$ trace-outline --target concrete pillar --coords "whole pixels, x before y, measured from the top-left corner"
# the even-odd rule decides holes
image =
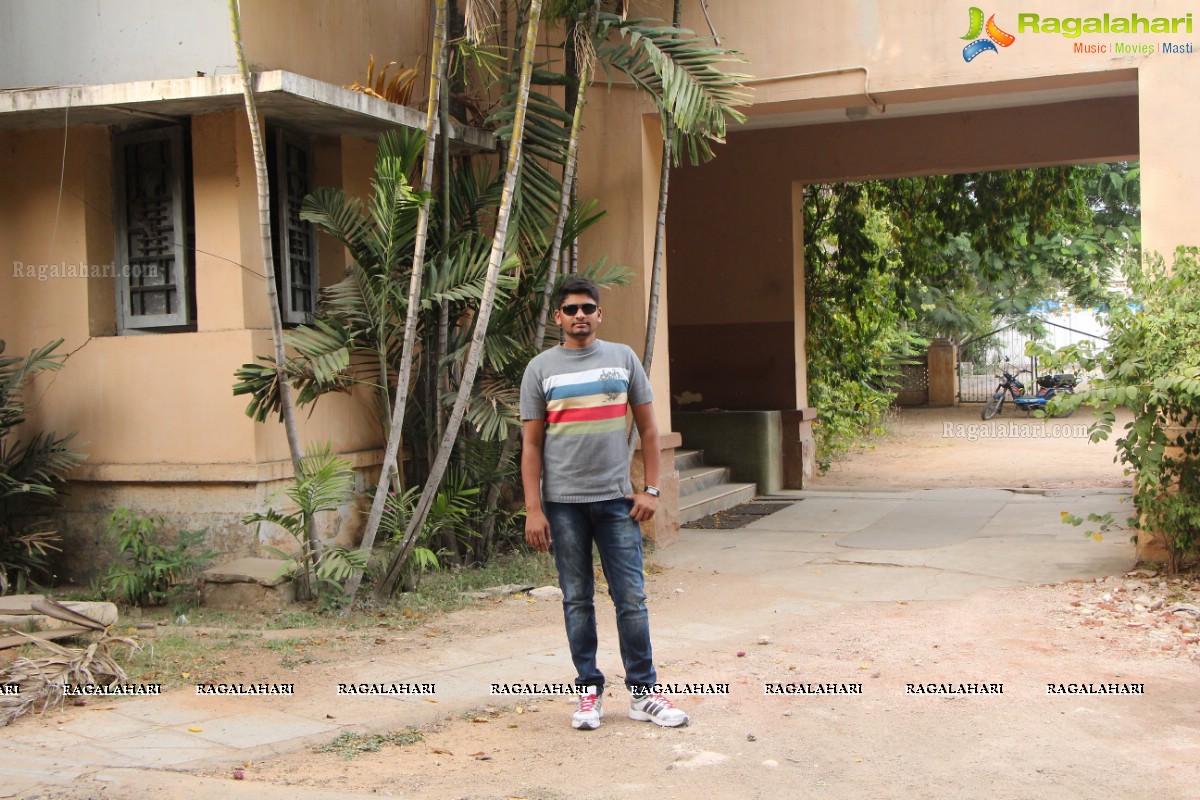
[[[781,411],[781,436],[783,483],[783,489],[805,489],[815,473],[815,441],[813,436],[812,425],[817,415],[817,408],[803,408],[794,410]]]
[[[642,524],[643,536],[653,542],[656,547],[664,547],[678,542],[680,537],[679,516],[679,479],[675,464],[675,450],[681,446],[681,436],[677,432],[660,433],[660,474],[658,486],[660,493],[658,511],[653,519]],[[631,480],[635,491],[641,490],[645,484],[640,440],[631,465]]]
[[[1200,123],[1200,110],[1194,100],[1200,92],[1200,71],[1194,67],[1194,56],[1156,54],[1140,63],[1138,69],[1138,93],[1143,241],[1143,252],[1148,258],[1160,254],[1170,266],[1176,247],[1200,244],[1200,230],[1194,210],[1200,206],[1200,157],[1195,148],[1184,144],[1193,140]],[[1142,560],[1165,560],[1167,552],[1160,531],[1138,530],[1137,555]]]
[[[244,110],[230,110],[194,116],[191,124],[195,236],[196,250],[194,275],[198,328],[200,332],[239,330],[247,328],[269,329],[270,321],[262,275],[264,270],[257,200],[257,186],[248,124]]]

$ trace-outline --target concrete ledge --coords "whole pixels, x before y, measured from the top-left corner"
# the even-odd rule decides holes
[[[175,463],[81,464],[72,471],[71,481],[81,481],[139,483],[255,483],[291,479],[293,475],[292,462],[286,459],[259,463]],[[383,449],[374,449],[338,454],[342,458],[347,459],[354,470],[378,466],[383,462]]]
[[[682,435],[688,447],[704,450],[706,463],[730,467],[732,480],[757,484],[759,494],[770,494],[779,491],[783,484],[781,415],[779,411],[716,411],[712,412],[676,412],[673,416],[673,425]]]
[[[0,92],[0,129],[55,127],[61,123],[64,109],[69,108],[71,124],[115,125],[129,121],[131,113],[185,117],[244,106],[240,76],[235,73],[211,76],[171,78],[120,83],[16,89]],[[425,124],[423,112],[289,71],[272,70],[253,74],[254,91],[259,111],[268,117],[286,117],[314,133],[329,134],[347,133],[374,140],[383,131],[399,126],[422,130]],[[495,137],[491,132],[450,122],[450,138],[457,146],[482,151],[495,151]]]

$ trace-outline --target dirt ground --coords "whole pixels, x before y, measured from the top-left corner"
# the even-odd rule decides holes
[[[629,720],[613,644],[602,666],[613,681],[601,729],[584,733],[568,727],[573,698],[488,705],[449,715],[410,745],[383,744],[377,753],[299,752],[251,764],[231,764],[202,774],[227,779],[238,769],[245,781],[407,798],[541,799],[653,796],[660,798],[962,798],[1066,800],[1090,797],[1200,799],[1200,716],[1195,696],[1200,680],[1200,621],[1177,605],[1200,607],[1200,581],[1143,572],[1093,581],[991,591],[955,602],[823,603],[781,614],[775,598],[716,570],[651,570],[648,588],[656,640],[683,626],[750,615],[753,624],[685,646],[657,649],[660,680],[730,684],[730,694],[679,697],[693,721],[686,728],[664,729]],[[1108,455],[1078,437],[999,437],[941,436],[944,420],[965,425],[980,421],[965,410],[903,412],[892,435],[838,465],[822,486],[1123,486],[1126,479]],[[423,648],[449,646],[500,630],[528,645],[556,654],[566,647],[558,603],[517,597],[454,613],[400,637],[380,636],[356,656],[419,656]],[[354,655],[312,647],[313,663],[297,666],[289,679],[321,685],[335,678]],[[956,696],[909,694],[908,685],[963,681],[1003,684],[1003,693]],[[791,696],[766,695],[764,683],[862,684],[862,694]],[[1046,686],[1076,683],[1142,685],[1144,695],[1049,694]],[[277,670],[277,654],[247,649],[246,676]],[[611,602],[597,600],[602,648],[615,642]],[[109,797],[107,787],[86,781],[51,797]]]
[[[847,457],[835,462],[827,474],[814,479],[813,488],[844,487],[950,488],[955,487],[1026,488],[1128,488],[1132,483],[1120,464],[1114,463],[1115,448],[1112,444],[1133,416],[1125,411],[1119,414],[1111,438],[1106,442],[1090,443],[1088,429],[1095,418],[1087,408],[1066,419],[1035,418],[1006,404],[999,416],[986,422],[980,418],[981,403],[948,408],[913,408],[896,412],[887,422],[888,434],[873,439]]]
[[[729,683],[730,695],[679,698],[694,719],[687,728],[663,730],[625,718],[626,692],[611,691],[604,722],[597,732],[570,730],[571,699],[478,707],[427,730],[423,741],[345,759],[337,753],[302,752],[243,767],[245,780],[410,798],[536,799],[613,798],[650,793],[659,798],[987,798],[997,800],[1103,797],[1172,799],[1200,797],[1200,735],[1194,694],[1200,675],[1200,647],[1192,617],[1148,609],[1161,599],[1200,601],[1200,583],[1133,576],[1094,582],[1005,590],[958,602],[845,605],[801,618],[768,618],[740,635],[660,658],[660,679]],[[756,602],[729,584],[710,594],[710,575],[668,572],[650,579],[654,622],[660,629]],[[517,638],[545,641],[549,653],[562,647],[558,605],[514,600],[460,614],[439,629],[438,640],[459,640],[503,625]],[[905,694],[906,684],[963,680],[1003,683],[1003,695],[929,698]],[[785,697],[764,695],[763,683],[808,681],[863,684],[863,695]],[[1138,696],[1047,696],[1045,685],[1076,683],[1142,683],[1146,693]],[[611,605],[601,605],[601,641],[612,641]],[[1142,593],[1154,596],[1144,612],[1132,609]],[[207,773],[227,778],[238,764]]]

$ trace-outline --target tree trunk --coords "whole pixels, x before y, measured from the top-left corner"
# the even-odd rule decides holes
[[[300,480],[302,452],[295,420],[295,412],[286,371],[282,321],[271,242],[271,215],[269,182],[265,153],[241,31],[238,0],[229,0],[231,26],[254,153],[265,282],[270,312],[276,371],[283,421],[295,478]],[[308,577],[320,552],[320,543],[311,520],[306,526],[308,549],[298,585],[298,599],[311,599],[311,590]]]
[[[579,73],[578,84],[573,92],[568,85],[568,107],[572,114],[572,120],[564,169],[559,208],[551,251],[548,260],[549,267],[536,327],[531,343],[534,348],[541,351],[560,263],[563,259],[562,242],[567,217],[574,203],[579,140],[582,127],[582,118],[593,62],[586,53],[581,65],[577,58],[577,48],[571,46],[568,51],[570,64]],[[481,559],[488,553],[495,531],[496,523],[494,514],[485,518],[480,528],[481,540],[477,552]],[[520,443],[520,427],[511,431],[504,441],[498,461],[501,466],[509,460]],[[490,487],[485,502],[485,509],[494,510],[498,507],[502,486],[497,482]],[[568,43],[573,42],[573,36],[568,32]]]
[[[451,161],[449,141],[450,121],[450,82],[448,76],[441,86],[442,96],[439,110],[440,122],[442,199],[441,236],[442,252],[446,253],[450,235],[451,213]],[[449,389],[449,374],[440,368],[447,355],[448,347],[448,332],[450,321],[450,300],[444,299],[439,303],[436,355],[432,369],[434,380],[433,403],[431,407],[435,415],[436,440],[440,441],[444,434],[446,418],[441,402],[442,391]]]
[[[672,149],[675,130],[670,113],[665,111],[663,135],[664,139],[660,172],[660,183],[650,289],[647,317],[646,334],[642,364],[645,371],[649,376],[652,364],[657,330],[658,309],[660,297],[665,245],[665,232],[670,168],[673,155]],[[630,428],[628,443],[631,460],[633,455],[637,431],[635,422]],[[680,24],[681,12],[680,0],[675,0],[673,24],[677,28]]]
[[[472,340],[456,399],[438,455],[417,505],[409,520],[402,545],[393,558],[386,575],[374,592],[378,599],[385,599],[393,593],[402,573],[404,565],[426,520],[450,458],[472,389],[481,358],[489,320],[494,306],[499,272],[504,259],[508,228],[517,174],[520,167],[527,106],[541,11],[542,0],[530,0],[530,4],[511,140],[506,163],[504,187],[497,218],[484,292],[476,319]]]
[[[580,68],[580,84],[572,120],[560,199],[560,207],[556,221],[556,227],[549,262],[549,268],[537,325],[532,345],[540,351],[545,334],[562,252],[562,241],[567,217],[572,204],[572,199],[578,160],[578,150],[588,83],[590,79],[592,64],[590,59],[586,59]]]
[[[422,179],[426,199],[419,214],[400,367],[397,374],[397,387],[389,434],[377,487],[360,546],[361,550],[370,551],[374,544],[387,500],[392,474],[396,471],[415,343],[429,219],[441,82],[445,79],[447,56],[447,23],[446,0],[435,0],[435,14],[430,82]],[[362,571],[355,571],[347,581],[345,589],[348,604],[352,602],[361,583]]]

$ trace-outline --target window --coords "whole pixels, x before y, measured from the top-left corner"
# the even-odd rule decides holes
[[[274,129],[269,137],[268,163],[271,168],[272,205],[274,216],[272,227],[272,242],[278,280],[282,320],[286,323],[299,324],[311,321],[316,311],[319,289],[319,275],[317,262],[315,229],[312,223],[302,220],[300,214],[303,200],[313,189],[313,148],[305,138],[285,129]]]
[[[179,126],[116,134],[114,141],[116,241],[118,308],[118,325],[121,332],[145,329],[174,330],[193,329],[192,263],[190,197],[190,171],[187,167],[186,136]]]

